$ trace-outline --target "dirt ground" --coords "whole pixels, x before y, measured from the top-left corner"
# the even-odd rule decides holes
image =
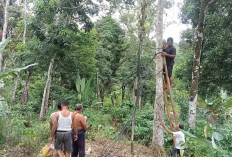
[[[131,149],[130,142],[125,142],[121,141],[117,143],[114,145],[111,143],[114,142],[107,139],[95,139],[95,141],[87,141],[86,144],[86,157],[97,157],[109,154],[110,157],[154,157],[154,155],[152,155],[152,149],[135,143],[134,148],[134,155],[131,155]],[[92,150],[90,154],[89,155],[90,150],[89,152],[90,148]]]
[[[131,151],[130,142],[125,142],[121,141],[113,145],[113,141],[108,139],[98,138],[94,137],[96,138],[92,141],[86,140],[86,157],[98,157],[109,154],[107,155],[110,157],[154,157],[154,155],[152,155],[152,149],[136,143],[134,145],[134,155],[131,155]],[[25,149],[21,147],[17,147],[11,148],[7,147],[3,150],[0,150],[0,156],[9,157],[40,157],[40,155],[38,155],[38,152],[36,153],[29,152]]]

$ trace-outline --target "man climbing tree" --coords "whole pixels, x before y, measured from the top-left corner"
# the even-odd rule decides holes
[[[175,139],[175,148],[172,150],[170,155],[173,156],[181,156],[181,151],[185,149],[184,148],[182,145],[185,141],[185,137],[184,133],[179,130],[181,129],[183,130],[184,129],[184,125],[182,124],[177,124],[176,126],[176,124],[172,122],[172,125],[175,127],[176,131],[174,132],[169,130],[166,126],[164,121],[162,121],[161,124],[164,128],[169,134],[173,135],[173,136]]]
[[[176,49],[173,45],[173,38],[171,37],[170,36],[167,40],[167,45],[168,45],[165,49],[164,47],[164,52],[162,52],[162,55],[166,57],[166,61],[168,73],[168,76],[170,81],[170,85],[172,88],[172,73],[174,62],[174,60],[176,56]],[[167,90],[167,87],[164,87],[164,90]],[[167,85],[167,82],[166,83]]]

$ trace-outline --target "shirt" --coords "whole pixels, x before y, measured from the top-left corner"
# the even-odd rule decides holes
[[[54,124],[54,120],[56,112],[55,112],[51,114],[50,119],[52,122],[52,124]]]
[[[171,46],[167,46],[164,50],[165,52],[171,55],[176,55],[176,49],[173,45]],[[169,58],[171,57],[166,56],[166,59],[167,65],[174,65],[174,58]]]
[[[173,132],[173,136],[174,136],[176,140],[175,144],[175,148],[180,149],[184,149],[184,147],[180,145],[183,143],[185,143],[185,136],[183,132],[179,131],[176,132]]]

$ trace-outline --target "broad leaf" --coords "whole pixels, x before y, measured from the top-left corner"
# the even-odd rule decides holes
[[[36,62],[35,64],[31,64],[25,67],[12,69],[1,72],[0,73],[0,79],[1,79],[8,76],[8,75],[12,74],[16,72],[19,72],[28,68],[32,66],[38,65]]]
[[[2,53],[9,42],[10,40],[10,38],[7,39],[0,43],[0,55]]]

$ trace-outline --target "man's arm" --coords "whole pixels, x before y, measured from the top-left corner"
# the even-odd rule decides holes
[[[80,120],[82,127],[85,131],[88,131],[90,128],[90,126],[88,126],[85,118],[83,117],[85,116],[81,116]]]
[[[168,129],[163,121],[162,120],[161,124],[168,133],[173,135],[173,132]]]
[[[73,118],[72,125],[72,126],[74,130],[74,140],[75,142],[78,138],[78,134],[76,133],[78,133],[77,120],[77,118],[79,117],[75,116],[75,113],[73,117],[72,120]]]
[[[173,55],[172,53],[172,55],[165,52],[162,52],[162,55],[166,57],[173,58],[177,57],[175,56],[177,55]]]

